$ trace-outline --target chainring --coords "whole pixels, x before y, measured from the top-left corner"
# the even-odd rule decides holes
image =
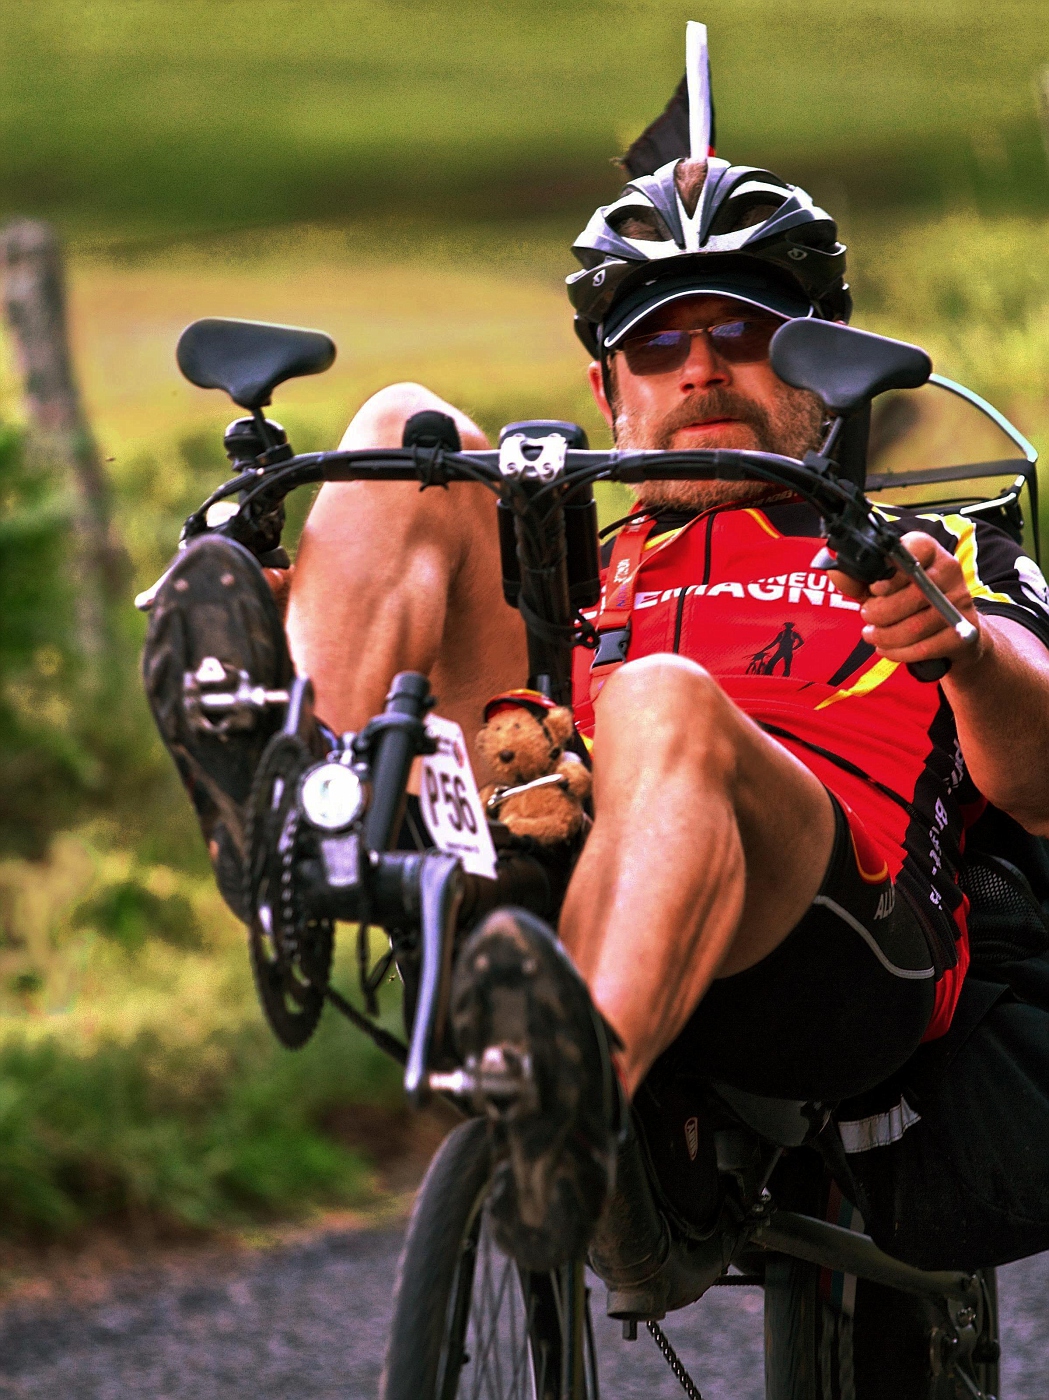
[[[301,775],[315,760],[300,738],[280,733],[271,738],[258,766],[247,805],[245,828],[246,864],[246,903],[250,914],[249,949],[257,994],[268,1023],[280,1042],[291,1050],[303,1046],[314,1032],[322,1013],[333,954],[333,923],[307,916],[294,878],[300,819],[296,800]]]

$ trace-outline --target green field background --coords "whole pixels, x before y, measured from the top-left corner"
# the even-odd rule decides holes
[[[345,1026],[327,1023],[307,1051],[292,1056],[273,1045],[254,1003],[241,931],[214,893],[197,831],[144,711],[135,671],[143,624],[128,600],[166,565],[184,515],[224,476],[221,434],[231,406],[179,380],[172,352],[181,327],[199,315],[233,315],[317,325],[334,334],[340,354],[329,374],[282,388],[274,409],[300,450],[333,445],[359,401],[393,379],[420,379],[471,411],[490,433],[512,418],[555,415],[584,422],[596,443],[608,440],[588,396],[563,292],[569,244],[595,203],[619,188],[614,159],[662,106],[682,73],[684,20],[709,24],[720,153],[802,181],[841,220],[860,325],[926,344],[941,371],[985,393],[1043,449],[1049,449],[1049,175],[1037,94],[1049,55],[1044,3],[1020,0],[990,8],[967,0],[780,5],[761,0],[671,3],[324,3],[0,2],[0,215],[49,218],[64,237],[76,369],[108,475],[115,530],[129,561],[124,600],[113,611],[107,684],[85,689],[69,569],[69,513],[58,476],[27,435],[13,346],[0,342],[0,944],[0,1283],[5,1241],[78,1240],[100,1225],[147,1235],[253,1228],[257,1221],[382,1200],[366,1139],[341,1129],[356,1111],[401,1113],[396,1075]],[[336,979],[350,993],[353,969],[343,955]],[[396,1025],[397,990],[389,987],[384,1015]],[[292,535],[309,501],[294,505]]]

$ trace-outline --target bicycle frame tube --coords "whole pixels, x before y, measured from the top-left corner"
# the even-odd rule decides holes
[[[852,1274],[863,1279],[908,1293],[935,1298],[950,1298],[972,1303],[978,1300],[979,1285],[976,1279],[961,1271],[928,1271],[915,1268],[885,1254],[869,1237],[821,1220],[784,1210],[775,1210],[756,1229],[751,1237],[752,1242],[768,1250],[787,1255],[826,1268]]]

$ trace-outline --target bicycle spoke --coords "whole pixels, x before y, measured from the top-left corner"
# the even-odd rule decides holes
[[[466,1349],[471,1360],[463,1370],[461,1395],[472,1400],[534,1400],[530,1352],[529,1326],[534,1310],[534,1301],[524,1297],[516,1265],[496,1248],[486,1227],[482,1224],[479,1241]]]

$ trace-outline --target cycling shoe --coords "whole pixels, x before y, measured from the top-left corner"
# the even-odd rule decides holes
[[[246,918],[243,890],[244,834],[243,806],[249,795],[254,773],[267,742],[281,726],[294,671],[280,616],[259,564],[249,551],[228,538],[210,534],[190,544],[157,590],[142,657],[144,687],[154,720],[195,807],[223,897],[239,918]]]
[[[490,1121],[496,1165],[488,1202],[496,1242],[524,1268],[548,1271],[583,1255],[612,1184],[621,1110],[619,1085],[609,1057],[610,1034],[595,1009],[586,986],[548,926],[524,909],[503,908],[490,914],[465,944],[457,962],[452,989],[452,1030],[465,1068],[482,1086],[479,1096]]]

